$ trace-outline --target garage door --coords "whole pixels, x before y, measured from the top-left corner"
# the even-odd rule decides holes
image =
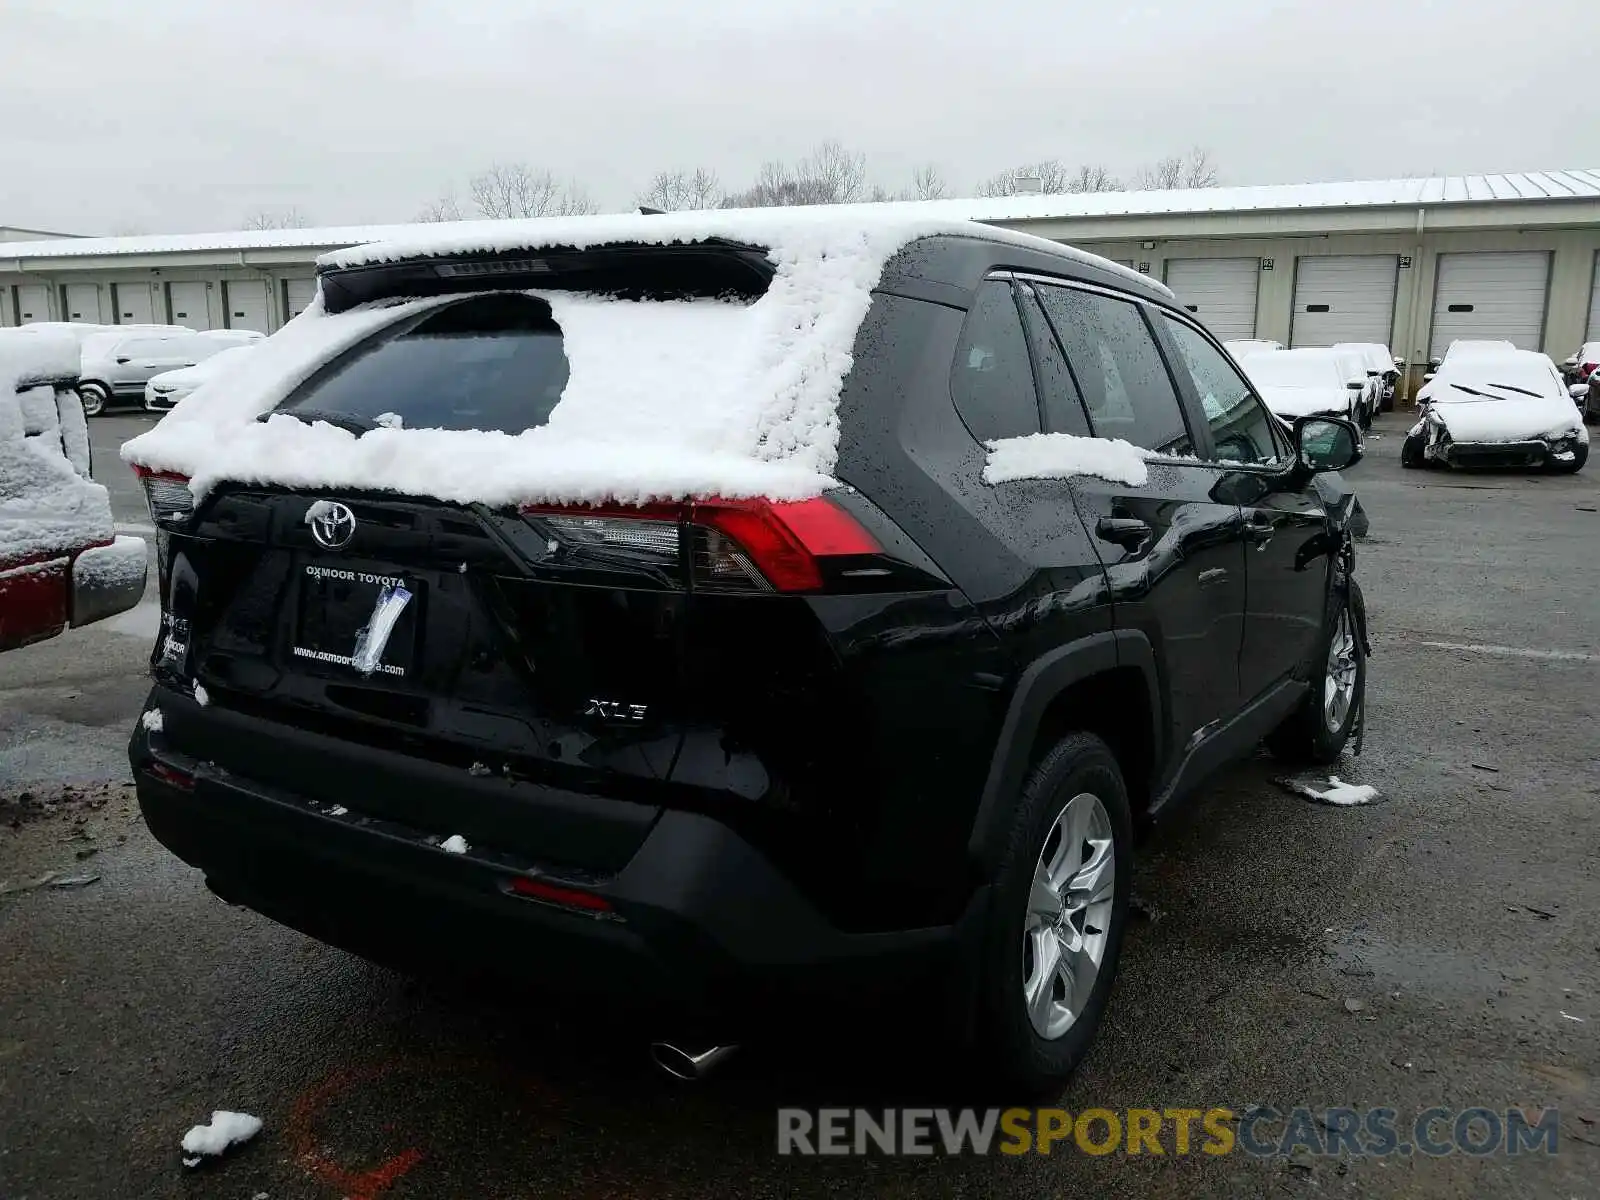
[[[16,292],[17,319],[22,324],[50,320],[51,316],[49,305],[49,288],[45,285],[17,285]]]
[[[113,286],[116,310],[115,324],[150,324],[155,322],[150,283],[118,283]]]
[[[317,291],[317,281],[313,278],[308,279],[291,279],[284,281],[284,309],[287,319],[293,319],[306,309],[314,299]]]
[[[206,330],[213,327],[208,308],[208,285],[204,282],[172,282],[167,285],[170,319],[173,323],[198,330]]]
[[[1587,341],[1600,340],[1600,253],[1597,253],[1596,258],[1587,326]]]
[[[1549,270],[1548,252],[1486,252],[1439,255],[1436,283],[1430,357],[1442,356],[1454,339],[1505,339],[1522,349],[1541,349]]]
[[[1297,263],[1291,341],[1293,347],[1328,346],[1343,342],[1390,343],[1392,335],[1395,297],[1398,275],[1398,259],[1394,255],[1368,256],[1321,256],[1300,258]]]
[[[226,328],[255,330],[264,333],[270,332],[267,284],[263,281],[230,281],[223,284],[226,306]]]
[[[63,287],[66,321],[77,323],[101,323],[102,319],[100,311],[98,286],[93,284],[70,284]]]
[[[1260,264],[1259,258],[1223,258],[1219,259],[1176,259],[1167,261],[1165,282],[1185,308],[1196,315],[1219,340],[1250,339],[1255,335],[1257,299]]]

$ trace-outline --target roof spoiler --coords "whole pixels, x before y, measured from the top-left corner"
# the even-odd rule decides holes
[[[629,295],[655,299],[733,296],[756,297],[764,293],[777,269],[764,248],[717,238],[686,244],[660,245],[631,243],[588,248],[562,247],[410,257],[396,261],[318,268],[325,311],[335,314],[377,300],[423,297],[480,291],[545,288]]]

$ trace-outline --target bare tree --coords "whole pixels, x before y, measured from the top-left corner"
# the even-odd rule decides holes
[[[1135,178],[1136,186],[1142,190],[1171,190],[1191,188],[1207,188],[1217,186],[1218,176],[1210,150],[1196,146],[1185,154],[1167,156],[1150,166],[1140,170]]]
[[[1065,190],[1070,193],[1091,193],[1117,191],[1123,189],[1123,184],[1106,166],[1099,164],[1079,166],[1067,181]]]
[[[470,178],[469,189],[474,204],[482,217],[494,219],[592,214],[598,211],[598,206],[575,181],[563,184],[547,169],[534,169],[523,163],[497,163]]]
[[[650,186],[637,197],[639,205],[666,211],[694,210],[714,208],[722,205],[724,193],[716,173],[704,167],[697,167],[692,172],[685,169],[658,172],[653,178]]]
[[[1025,190],[1021,181],[1036,179],[1040,182],[1037,189],[1029,187],[1028,191],[1037,190],[1050,195],[1066,191],[1070,173],[1059,159],[1045,159],[1035,163],[1019,165],[998,173],[978,186],[979,195],[987,197],[1000,197],[1014,195]]]
[[[948,190],[947,183],[936,165],[930,163],[918,167],[913,170],[910,194],[907,198],[922,200],[935,200],[944,198]]]
[[[295,229],[308,227],[311,222],[305,213],[295,205],[280,209],[263,209],[245,218],[243,228],[249,230]]]
[[[433,223],[458,221],[463,219],[463,212],[452,188],[444,192],[436,199],[428,203],[420,210],[415,219],[418,223]]]
[[[763,207],[851,203],[868,198],[872,194],[866,183],[866,160],[863,154],[849,151],[835,140],[819,144],[811,155],[792,164],[775,161],[764,163],[752,187],[723,198],[722,207]]]

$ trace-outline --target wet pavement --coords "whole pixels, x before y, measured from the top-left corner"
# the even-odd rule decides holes
[[[1062,1142],[1049,1157],[800,1159],[775,1154],[778,1106],[958,1104],[952,1057],[940,1044],[860,1045],[814,1032],[787,1045],[749,1048],[710,1082],[684,1087],[655,1074],[632,1030],[549,1014],[535,994],[407,980],[221,903],[144,831],[127,785],[123,746],[145,690],[141,672],[153,629],[151,608],[0,659],[0,1194],[6,1200],[103,1197],[364,1198],[1221,1195],[1600,1196],[1600,561],[1600,472],[1569,478],[1400,471],[1400,420],[1386,417],[1351,477],[1373,522],[1358,563],[1374,626],[1366,750],[1336,773],[1381,788],[1383,803],[1347,809],[1311,803],[1273,786],[1274,764],[1254,760],[1224,775],[1145,844],[1134,884],[1140,901],[1107,1021],[1089,1058],[1058,1102],[1064,1108],[1315,1106],[1561,1108],[1556,1156],[1302,1157],[1087,1155]],[[263,1133],[220,1163],[185,1172],[177,1143],[216,1108],[261,1116]],[[108,479],[130,527],[146,520],[127,479]],[[102,446],[140,426],[140,417],[106,417],[92,426]]]

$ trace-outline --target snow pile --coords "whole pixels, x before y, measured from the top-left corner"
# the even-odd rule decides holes
[[[164,728],[163,714],[158,707],[144,712],[140,719],[141,726],[148,732],[162,732]]]
[[[224,480],[295,487],[364,488],[491,504],[672,500],[698,496],[805,498],[830,485],[839,442],[837,400],[852,363],[853,343],[885,264],[905,245],[926,235],[953,234],[1065,251],[1064,247],[1020,234],[916,212],[822,208],[463,223],[323,256],[323,266],[345,266],[431,255],[592,247],[611,244],[686,244],[718,237],[765,248],[777,271],[766,293],[751,304],[716,301],[622,301],[562,291],[539,292],[561,327],[571,375],[547,424],[516,435],[495,432],[381,427],[362,434],[281,415],[257,422],[325,361],[386,325],[452,300],[446,297],[327,314],[320,298],[225,378],[196,389],[154,430],[126,444],[122,454],[133,464],[188,475],[197,494]]]
[[[1333,806],[1345,807],[1371,805],[1385,799],[1378,789],[1372,786],[1345,783],[1338,776],[1329,776],[1325,787],[1322,783],[1285,778],[1275,781],[1283,788],[1312,801]]]
[[[49,376],[61,365],[57,352],[64,340],[43,335],[25,336],[21,330],[6,330],[0,340],[0,561],[14,561],[73,551],[113,539],[113,524],[107,491],[75,471],[74,462],[87,466],[87,433],[80,410],[72,396],[59,401],[53,387],[46,383],[18,392],[28,381]]]
[[[1022,479],[1060,479],[1080,475],[1088,475],[1131,486],[1141,486],[1148,481],[1147,459],[1157,456],[1124,440],[1096,438],[1049,432],[986,442],[989,451],[982,478],[991,485]]]
[[[208,706],[210,702],[207,690],[201,684],[195,683],[193,690],[193,696],[199,706],[203,707]]]
[[[450,837],[441,843],[440,848],[449,854],[465,854],[470,848],[469,844],[462,835],[457,834]]]
[[[184,1136],[181,1144],[184,1155],[183,1164],[189,1167],[198,1166],[204,1156],[219,1157],[232,1145],[245,1143],[257,1135],[262,1127],[262,1121],[257,1117],[243,1113],[218,1110],[212,1112],[210,1124],[193,1126]]]

